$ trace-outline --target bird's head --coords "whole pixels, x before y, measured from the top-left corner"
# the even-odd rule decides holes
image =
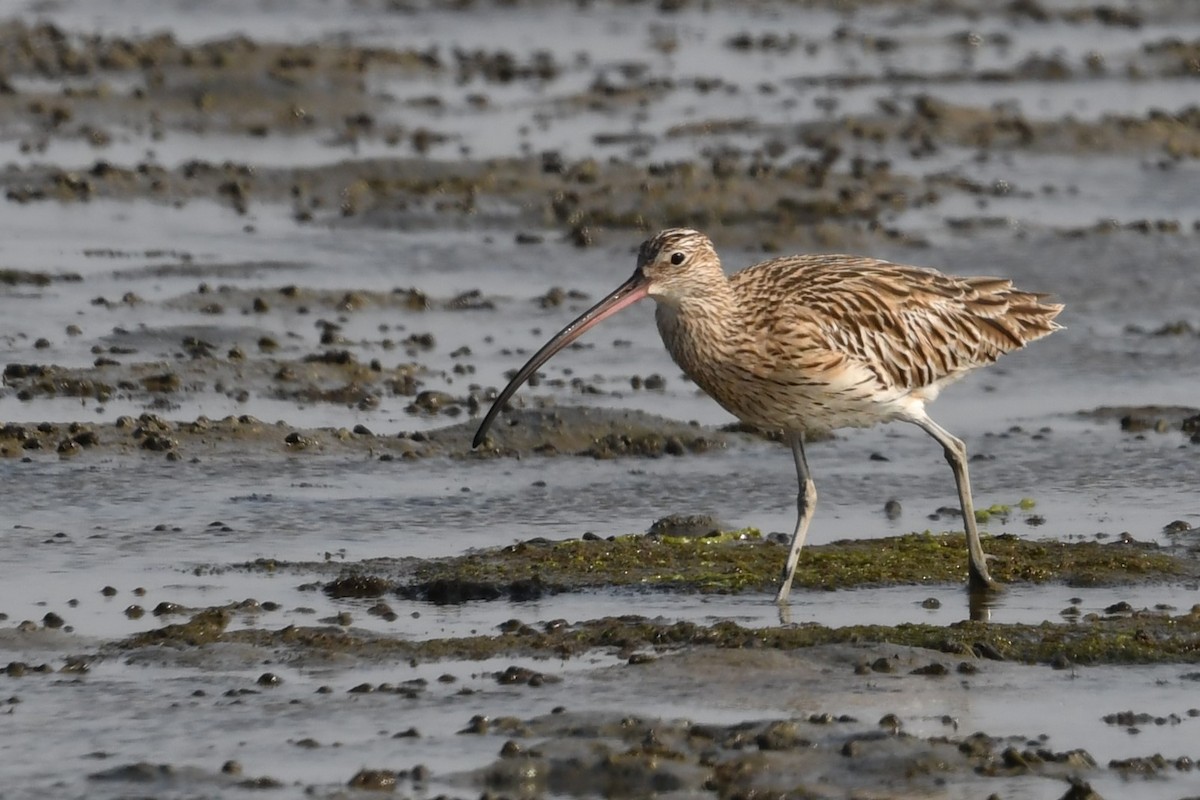
[[[647,288],[647,294],[658,301],[674,305],[690,295],[704,291],[713,277],[723,277],[718,256],[710,239],[696,230],[683,228],[672,228],[664,230],[644,242],[639,249],[635,275],[641,274]]]
[[[695,230],[678,228],[665,230],[641,245],[636,268],[630,278],[560,331],[529,359],[498,395],[480,425],[473,440],[473,446],[478,447],[483,441],[492,422],[516,390],[550,358],[595,325],[648,296],[659,302],[677,307],[689,298],[703,297],[708,294],[715,281],[726,281],[710,239]]]

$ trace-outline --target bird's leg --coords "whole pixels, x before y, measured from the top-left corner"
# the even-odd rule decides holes
[[[808,527],[817,499],[817,492],[810,476],[805,454],[803,433],[788,433],[788,440],[793,453],[798,479],[798,490],[797,501],[798,517],[795,530],[792,537],[787,561],[782,574],[782,582],[776,597],[776,603],[785,603],[789,595],[800,553],[806,537]]]
[[[969,589],[973,591],[993,590],[1000,588],[1000,584],[990,576],[979,536],[968,475],[966,449],[964,443],[926,416],[912,420],[943,446],[946,459],[951,467],[956,481],[968,547],[969,563]]]

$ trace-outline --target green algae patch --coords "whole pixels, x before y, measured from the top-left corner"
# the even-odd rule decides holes
[[[1000,581],[1041,583],[1059,581],[1071,586],[1111,586],[1151,580],[1174,580],[1196,577],[1198,565],[1195,560],[1181,557],[1153,543],[1119,542],[1104,544],[1093,542],[1027,541],[1008,534],[984,540],[985,550],[995,558],[993,573]],[[965,542],[963,537],[957,536],[957,542]]]
[[[433,591],[454,582],[469,586],[513,587],[532,582],[551,592],[610,586],[679,587],[694,591],[730,592],[762,588],[768,583],[767,574],[777,575],[780,568],[775,562],[783,548],[764,544],[757,529],[744,529],[702,537],[629,535],[611,538],[556,541],[535,540],[450,558],[421,562],[400,592],[406,596],[438,600]],[[761,546],[746,546],[753,541]]]
[[[398,589],[403,596],[453,603],[455,594],[446,587],[464,585],[463,599],[514,596],[514,588],[553,592],[602,587],[638,587],[724,593],[772,590],[778,582],[786,554],[787,546],[763,537],[756,529],[742,529],[704,537],[659,537],[634,535],[602,539],[554,541],[536,540],[451,558],[420,562]],[[966,543],[963,535],[920,533],[874,540],[842,541],[803,549],[796,575],[795,586],[829,590],[871,586],[957,583],[966,579]],[[1005,535],[985,538],[985,548],[993,557],[992,574],[1003,582],[1059,582],[1073,586],[1115,585],[1146,580],[1176,580],[1196,574],[1196,565],[1151,544],[1034,542]]]

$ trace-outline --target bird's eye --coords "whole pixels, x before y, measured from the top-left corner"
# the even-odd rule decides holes
[[[682,264],[687,256],[682,252],[674,252],[670,257],[670,263],[677,266]]]

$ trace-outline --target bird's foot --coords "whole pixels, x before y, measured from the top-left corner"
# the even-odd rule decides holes
[[[986,569],[980,570],[972,563],[969,570],[968,591],[968,602],[969,618],[973,621],[979,621],[986,622],[990,620],[991,612],[1004,588],[1004,585],[990,576]]]
[[[780,625],[790,625],[792,621],[791,610],[789,599],[792,580],[792,576],[788,575],[785,570],[785,574],[782,577],[780,587],[776,594],[774,602],[778,609]]]
[[[992,578],[985,568],[982,571],[972,564],[969,569],[968,586],[968,591],[973,594],[997,593],[1003,591],[1004,584]]]
[[[781,606],[787,604],[794,577],[794,572],[785,566],[780,576],[780,585],[774,600],[774,603]]]

